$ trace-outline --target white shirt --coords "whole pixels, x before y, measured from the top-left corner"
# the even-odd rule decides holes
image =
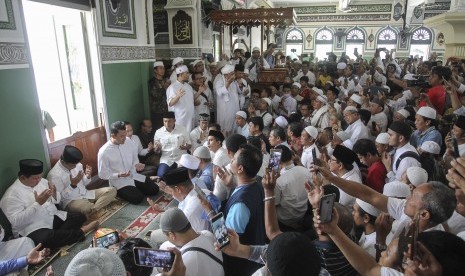
[[[460,232],[465,231],[465,217],[455,211],[454,211],[452,215],[447,221],[448,227],[449,225],[450,232],[454,234],[458,234]]]
[[[230,197],[229,196],[231,192],[237,184],[237,179],[233,175],[233,182],[234,184],[232,188],[227,187],[222,181],[218,175],[217,175],[215,179],[215,181],[213,193],[220,201],[223,201]],[[230,162],[229,164],[225,166],[225,167],[229,174],[232,174],[230,167]]]
[[[347,207],[353,208],[352,207],[355,202],[355,197],[352,196],[348,194],[341,189],[339,189],[340,193],[340,196],[339,203]],[[350,171],[346,172],[341,178],[344,179],[357,182],[361,184],[362,182],[360,177],[355,168]]]
[[[95,199],[95,190],[86,190],[86,186],[90,183],[91,179],[89,179],[85,174],[74,189],[71,185],[70,176],[76,177],[80,171],[84,171],[81,163],[76,164],[75,168],[69,171],[62,163],[60,159],[50,171],[47,176],[48,181],[56,186],[57,192],[61,194],[61,200],[60,205],[62,209],[66,208],[66,207],[71,201],[79,199]]]
[[[316,81],[316,77],[314,73],[309,70],[305,75],[306,76],[307,76],[309,80],[308,84],[309,84],[314,86]],[[297,76],[293,78],[294,82],[299,82],[300,84],[300,78],[304,76],[303,71],[299,71]]]
[[[108,141],[99,149],[98,156],[98,172],[100,179],[109,180],[109,185],[118,189],[128,186],[136,186],[132,176],[136,173],[135,164],[139,163],[137,155],[134,149],[134,145],[130,139],[126,139],[125,143],[118,145],[114,144],[110,141]],[[132,172],[128,177],[118,177],[118,173],[124,173],[127,172]]]
[[[247,138],[249,136],[250,136],[249,130],[249,126],[246,122],[243,127],[237,126],[236,131],[236,133],[241,135]]]
[[[254,66],[250,69],[248,68],[252,65],[253,61],[252,57],[250,57],[246,62],[244,66],[244,68],[249,70],[249,74],[248,78],[253,82],[259,81],[257,79],[258,74],[256,69],[258,64]],[[263,67],[266,69],[270,69],[270,65],[268,63],[264,58],[260,57],[259,56],[260,62],[263,62]]]
[[[283,94],[282,100],[284,100],[283,105],[284,107],[287,111],[287,113],[281,109],[281,115],[288,116],[289,116],[294,112],[296,112],[297,105],[297,101],[289,94],[285,94],[284,96]]]
[[[386,182],[390,182],[396,180],[401,180],[401,178],[404,172],[410,167],[421,167],[421,165],[419,161],[418,161],[414,158],[410,157],[406,157],[401,160],[399,164],[398,168],[396,168],[396,164],[397,160],[404,152],[409,151],[417,152],[415,148],[409,143],[408,143],[401,147],[402,148],[397,148],[394,155],[392,159],[393,160],[392,165],[392,171],[388,172],[387,177],[389,181]]]
[[[210,115],[210,109],[209,102],[213,103],[213,98],[212,93],[210,89],[207,84],[207,89],[203,92],[202,92],[207,98],[203,97],[205,96],[200,95],[197,99],[200,103],[200,104],[195,106],[195,124],[198,125],[199,119],[199,114],[205,113],[206,114]]]
[[[179,162],[181,155],[188,152],[185,150],[181,150],[179,147],[184,144],[191,142],[190,137],[185,127],[175,124],[174,129],[169,133],[164,126],[157,130],[154,136],[154,144],[160,142],[162,146],[161,151],[160,163],[164,163],[170,166],[175,162]]]
[[[314,111],[312,115],[311,124],[311,125],[318,129],[323,129],[329,126],[329,120],[328,107],[329,106],[325,105],[320,108],[321,109],[315,110]]]
[[[168,110],[175,113],[176,120],[176,124],[184,126],[188,131],[192,130],[193,126],[193,121],[195,113],[194,104],[194,92],[191,86],[187,83],[181,83],[177,80],[173,83],[167,88],[166,94],[167,98]],[[169,106],[170,101],[177,95],[177,91],[182,88],[184,90],[184,94],[178,101],[175,105]]]
[[[316,152],[316,157],[318,158],[320,157],[320,153],[315,143],[310,146],[305,148],[304,146],[303,151],[301,157],[301,162],[303,166],[303,167],[307,168],[311,168],[310,167],[313,163],[314,162],[312,152],[313,148],[315,148]]]
[[[201,126],[194,128],[190,133],[190,142],[192,146],[191,148],[191,152],[194,152],[196,148],[203,145],[203,143],[207,141],[208,135],[208,128],[204,131],[202,131],[200,127]],[[204,135],[202,140],[200,140],[201,136],[203,132],[205,132],[205,135]]]
[[[306,191],[304,185],[305,182],[312,178],[308,169],[304,167],[291,165],[281,171],[282,173],[279,178],[276,179],[275,200],[278,220],[289,226],[297,226],[299,221],[301,220],[307,210],[307,202],[308,200]]]
[[[183,211],[187,218],[191,224],[192,228],[197,232],[204,230],[210,230],[209,221],[202,219],[202,215],[203,209],[199,199],[197,196],[197,192],[193,188],[183,200],[179,202],[178,208]],[[204,191],[207,195],[210,194],[210,191]]]
[[[141,143],[140,138],[136,135],[133,134],[131,137],[127,137],[134,143],[135,149],[137,154],[141,156],[146,156],[148,153],[149,152],[148,149],[144,149]]]
[[[54,216],[57,215],[61,220],[66,220],[67,214],[66,212],[57,210],[55,204],[59,203],[61,199],[60,194],[56,192],[56,199],[52,196],[42,205],[36,202],[34,192],[38,194],[42,193],[44,190],[49,189],[47,180],[42,178],[38,184],[33,188],[25,185],[18,179],[9,187],[0,202],[0,208],[2,209],[12,226],[12,231],[15,237],[22,236],[26,236],[34,231],[42,228],[53,229],[53,224]]]
[[[376,258],[376,250],[374,246],[375,246],[376,242],[376,231],[373,232],[373,233],[366,235],[363,233],[358,243],[362,249],[363,249],[368,253],[374,258]]]
[[[220,147],[214,154],[214,156],[212,156],[212,163],[216,166],[221,167],[225,166],[230,163],[231,160],[230,159],[228,156],[227,151],[222,147]]]
[[[364,139],[371,139],[371,135],[368,129],[363,123],[360,118],[358,120],[354,122],[350,125],[350,129],[346,129],[346,132],[349,132],[351,135],[350,139],[353,144],[355,144],[357,140]]]
[[[224,272],[223,267],[206,254],[198,251],[188,251],[182,255],[183,262],[186,268],[185,276],[223,276]],[[213,246],[215,239],[212,233],[208,231],[200,231],[198,237],[187,243],[178,250],[182,251],[191,247],[198,247],[206,250],[220,260],[223,261],[222,254],[220,251],[216,251]],[[171,247],[176,247],[168,241],[160,245],[160,249],[165,250]]]

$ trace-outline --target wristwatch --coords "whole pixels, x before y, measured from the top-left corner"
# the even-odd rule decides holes
[[[385,251],[387,249],[387,245],[386,244],[382,244],[376,243],[375,246],[374,246],[377,251]]]

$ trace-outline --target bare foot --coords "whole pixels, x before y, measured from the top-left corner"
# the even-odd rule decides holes
[[[86,225],[82,227],[81,226],[81,230],[85,233],[90,232],[88,231],[96,230],[99,226],[99,222],[100,221],[96,220],[94,221],[93,221]]]
[[[147,198],[147,201],[149,205],[150,205],[153,210],[158,211],[163,211],[163,208],[154,202],[151,198]]]

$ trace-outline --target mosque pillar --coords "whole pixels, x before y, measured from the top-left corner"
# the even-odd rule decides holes
[[[451,7],[449,11],[433,17],[424,20],[425,26],[430,27],[436,29],[440,31],[444,34],[445,44],[445,57],[456,57],[465,58],[465,0],[452,0]]]

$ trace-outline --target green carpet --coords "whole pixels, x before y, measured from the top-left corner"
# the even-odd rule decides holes
[[[140,205],[128,204],[103,223],[100,227],[105,228],[111,228],[121,230],[125,229],[133,220],[139,216],[149,207],[148,203],[144,200]],[[52,266],[56,276],[64,275],[66,268],[74,256],[81,251],[90,247],[93,236],[93,231],[91,234],[87,235],[85,241],[76,244],[69,250],[69,254],[57,258],[50,263]],[[150,230],[159,228],[159,216],[157,216],[146,229],[137,236],[144,238],[146,233]],[[36,274],[37,275],[41,276],[45,275],[46,267]],[[178,204],[174,199],[167,207],[174,207]],[[159,198],[159,194],[155,197],[151,199],[155,200]],[[150,243],[149,239],[145,238],[146,241]],[[151,243],[154,247],[156,245]]]

